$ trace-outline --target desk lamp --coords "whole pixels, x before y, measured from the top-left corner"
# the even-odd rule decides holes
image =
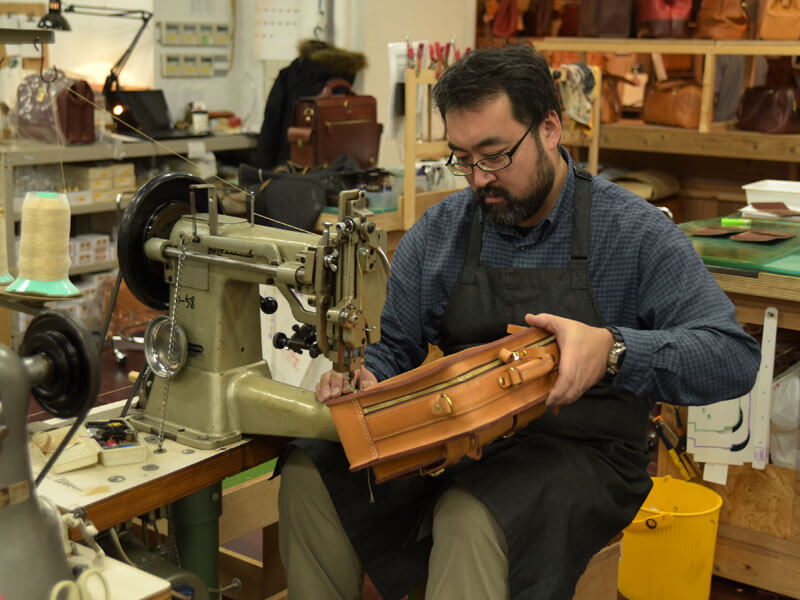
[[[102,92],[105,99],[107,108],[118,118],[122,118],[127,109],[117,93],[119,89],[118,76],[128,60],[147,25],[154,14],[146,10],[123,9],[72,4],[67,6],[64,12],[83,15],[112,17],[134,19],[142,19],[142,24],[130,44],[121,56],[114,64],[105,80]],[[38,28],[70,31],[71,27],[61,12],[61,0],[50,0],[49,5],[49,11],[38,23]]]

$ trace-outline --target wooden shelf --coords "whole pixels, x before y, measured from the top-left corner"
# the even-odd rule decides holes
[[[800,53],[800,41],[726,40],[680,39],[636,38],[591,38],[569,37],[547,37],[545,38],[532,38],[531,42],[538,51],[610,52],[620,54],[638,53],[647,54],[651,53],[682,54],[741,55],[746,56],[759,55],[770,56],[785,55],[792,56]]]
[[[747,158],[788,162],[800,162],[800,135],[767,134],[734,129],[728,124],[721,126],[715,123],[709,132],[701,132],[697,130],[645,124],[641,121],[622,120],[615,123],[603,124],[600,129],[600,149],[606,149],[733,158]]]

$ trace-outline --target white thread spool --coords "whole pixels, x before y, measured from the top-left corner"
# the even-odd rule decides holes
[[[7,248],[6,225],[4,214],[0,214],[0,285],[8,285],[14,278],[10,275],[9,270]]]
[[[66,296],[78,294],[78,289],[68,280],[71,261],[69,254],[70,209],[65,195],[48,192],[28,192],[22,208],[21,231],[17,278],[6,290],[13,293],[28,293],[55,296]]]

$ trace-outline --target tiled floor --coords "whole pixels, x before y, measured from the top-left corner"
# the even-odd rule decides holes
[[[103,403],[126,399],[131,386],[127,376],[130,370],[140,370],[143,363],[142,353],[138,351],[131,351],[127,352],[128,357],[124,365],[120,365],[115,362],[107,345],[102,355],[102,378],[99,402]],[[712,581],[712,587],[709,600],[789,600],[785,597],[763,590],[715,577]],[[257,559],[261,558],[261,535],[254,534],[235,541],[229,545],[232,549]],[[39,420],[50,416],[45,413],[32,401],[29,413],[31,420]]]

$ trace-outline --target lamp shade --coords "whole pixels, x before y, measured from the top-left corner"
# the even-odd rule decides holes
[[[71,28],[68,22],[61,12],[61,0],[51,0],[49,3],[49,8],[48,13],[41,18],[37,25],[38,28],[47,29],[66,31],[71,31]]]

